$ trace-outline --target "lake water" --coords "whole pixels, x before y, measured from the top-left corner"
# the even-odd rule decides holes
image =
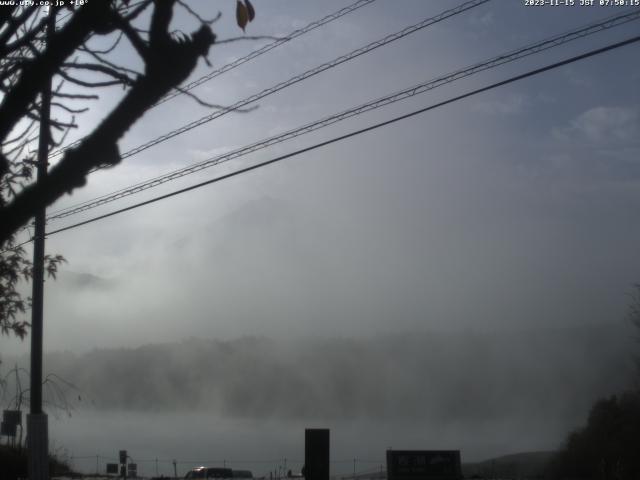
[[[558,448],[571,426],[556,419],[525,418],[495,419],[484,421],[463,421],[441,425],[436,422],[361,419],[334,420],[228,419],[205,413],[104,412],[83,410],[74,413],[72,417],[50,418],[50,449],[60,456],[68,458],[76,469],[85,473],[104,472],[106,463],[117,462],[118,450],[126,450],[138,467],[138,474],[144,476],[173,475],[173,460],[176,460],[177,474],[182,477],[191,468],[198,465],[219,466],[251,470],[255,476],[269,476],[269,472],[300,471],[304,458],[304,428],[331,428],[331,474],[336,475],[367,471],[380,469],[384,462],[386,449],[460,449],[463,462],[480,460],[504,454]]]

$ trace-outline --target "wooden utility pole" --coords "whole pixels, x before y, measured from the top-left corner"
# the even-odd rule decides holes
[[[46,209],[42,208],[36,213],[34,238],[32,290],[31,350],[30,385],[30,413],[27,419],[28,449],[29,457],[29,480],[48,480],[49,476],[48,465],[48,420],[42,409],[42,389],[43,313],[45,237]],[[41,95],[39,135],[37,166],[37,182],[42,182],[47,175],[50,132],[51,78],[45,79]],[[52,7],[48,7],[47,44],[55,31],[55,11]]]

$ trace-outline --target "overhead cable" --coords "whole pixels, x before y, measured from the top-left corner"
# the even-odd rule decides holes
[[[449,99],[373,125],[318,143],[230,173],[181,189],[102,215],[55,230],[46,233],[52,235],[66,231],[122,213],[169,198],[252,171],[313,150],[398,122],[484,92],[534,76],[560,67],[640,41],[640,36],[636,36],[619,42],[536,69],[527,72],[487,86],[454,97]]]
[[[54,212],[47,217],[48,221],[64,218],[117,200],[163,184],[216,165],[222,164],[257,151],[317,130],[347,119],[429,91],[444,85],[486,70],[547,50],[577,39],[636,20],[640,19],[639,9],[602,20],[503,54],[413,86],[296,128],[226,153],[116,191]]]
[[[171,91],[155,104],[151,108],[161,104],[184,93],[245,63],[250,61],[287,42],[312,31],[377,0],[357,0],[356,2],[316,21],[314,21],[299,29],[295,30],[285,37],[280,38],[237,59],[183,86],[178,90]],[[82,138],[70,144],[51,153],[49,158],[53,158],[61,154],[65,151],[75,147],[81,143]]]
[[[363,55],[418,31],[488,2],[492,0],[471,0],[437,15],[423,20],[400,31],[387,36],[313,68],[243,99],[229,106],[211,113],[138,146],[121,154],[122,159],[128,158],[154,146],[232,112],[237,111],[255,102],[286,88],[310,78],[332,68]],[[99,169],[95,168],[92,172]]]
[[[271,50],[293,39],[303,35],[335,20],[358,9],[375,1],[376,0],[359,0],[354,3],[316,21],[310,23],[302,28],[295,30],[285,37],[276,40],[260,48],[253,51],[248,54],[229,63],[193,81],[177,90],[171,91],[155,104],[158,105],[178,96],[204,83],[249,61],[254,59]]]

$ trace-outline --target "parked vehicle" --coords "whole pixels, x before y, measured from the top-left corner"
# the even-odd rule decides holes
[[[202,466],[191,469],[185,476],[185,479],[230,479],[234,478],[232,470],[228,468],[206,467]]]

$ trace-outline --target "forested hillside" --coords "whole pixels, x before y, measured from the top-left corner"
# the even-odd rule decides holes
[[[291,341],[249,337],[231,341],[193,339],[162,345],[148,345],[133,349],[97,350],[82,354],[62,353],[48,354],[45,368],[78,385],[85,402],[99,409],[154,410],[207,410],[235,417],[261,417],[276,416],[286,418],[318,417],[335,418],[363,416],[385,418],[489,419],[517,415],[583,419],[595,399],[624,388],[633,372],[632,350],[634,345],[628,329],[599,326],[509,333],[411,333],[365,339],[307,339]]]

